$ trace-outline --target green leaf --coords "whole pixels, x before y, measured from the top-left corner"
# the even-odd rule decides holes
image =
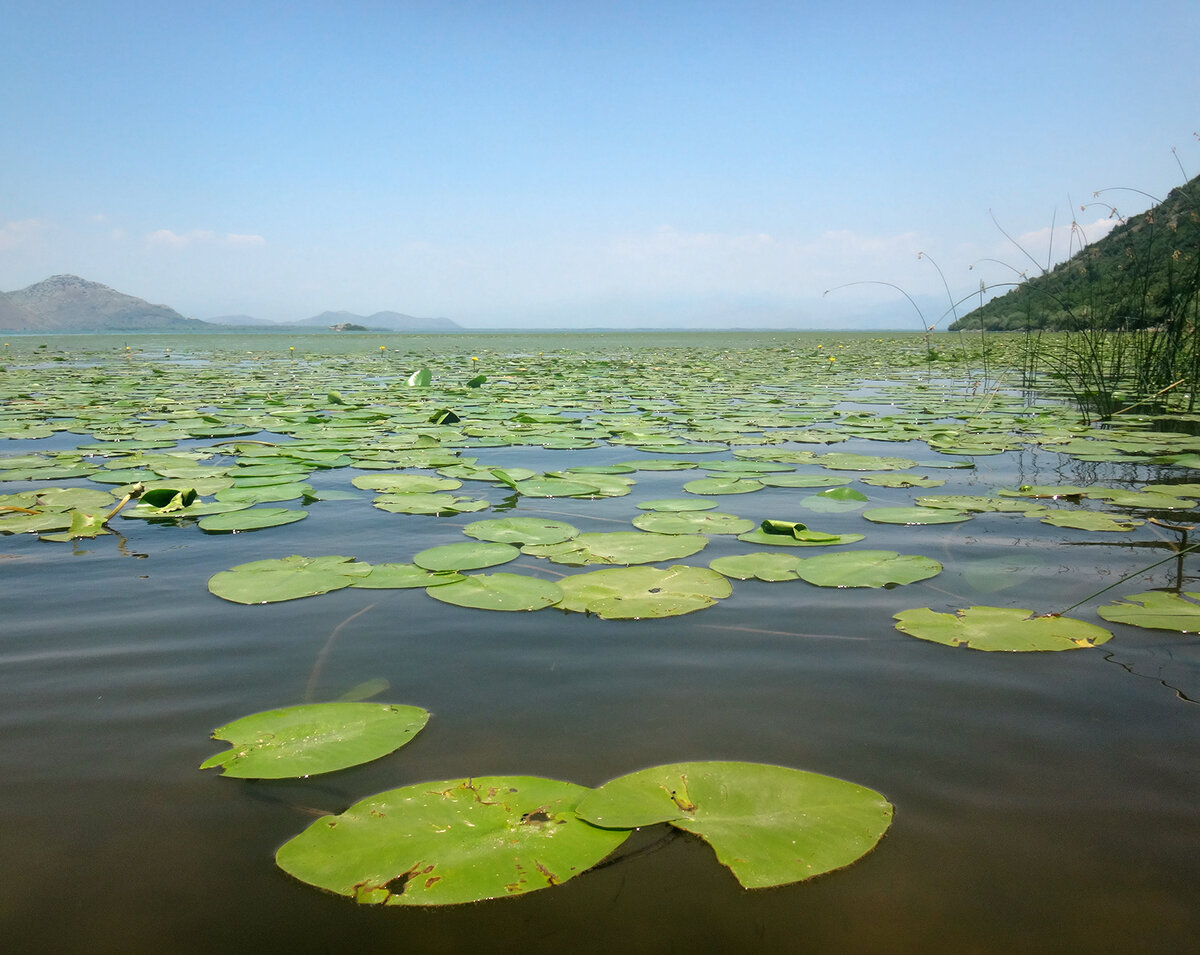
[[[1041,517],[1041,523],[1059,527],[1101,532],[1128,532],[1144,524],[1144,521],[1135,519],[1123,519],[1107,513],[1089,510],[1078,510],[1076,511],[1052,511]]]
[[[575,537],[579,532],[577,528],[568,523],[544,518],[512,517],[506,518],[476,521],[466,525],[463,529],[463,534],[481,540],[513,544],[546,544],[562,542]]]
[[[411,374],[407,381],[408,387],[430,387],[432,380],[432,373],[430,369],[426,368],[422,368]]]
[[[1097,646],[1111,639],[1111,632],[1083,621],[1060,616],[1035,616],[1031,610],[975,606],[953,614],[936,612],[928,608],[906,610],[894,615],[896,629],[917,638],[956,647],[960,646],[987,651],[1058,651]]]
[[[640,531],[583,533],[568,541],[549,545],[526,545],[521,552],[534,556],[546,557],[553,562],[577,566],[592,564],[641,564],[685,558],[702,550],[709,541],[702,535],[669,535],[651,534]]]
[[[653,533],[670,535],[687,534],[737,534],[746,532],[755,526],[754,522],[728,514],[705,510],[701,511],[669,512],[651,512],[634,517],[632,524],[639,529]]]
[[[932,577],[941,572],[943,566],[937,561],[920,555],[901,555],[893,551],[877,550],[854,551],[824,554],[805,560],[798,570],[799,576],[811,584],[827,587],[869,587],[874,588],[911,583]]]
[[[199,522],[200,529],[207,532],[225,533],[250,531],[289,524],[302,520],[308,516],[306,511],[283,508],[261,507],[252,508],[210,515],[202,518]]]
[[[320,818],[278,850],[275,860],[279,867],[301,881],[363,903],[397,905],[445,905],[516,895],[560,884],[599,863],[627,838],[629,833],[591,826],[574,814],[577,804],[589,790],[575,784],[534,777],[484,777],[417,783],[366,798],[339,815]]]
[[[776,582],[799,579],[798,570],[805,560],[794,555],[769,552],[755,552],[750,554],[725,556],[710,561],[709,567],[728,577],[741,580],[755,579],[768,582]]]
[[[500,611],[534,611],[558,604],[563,599],[563,591],[555,583],[530,576],[507,573],[497,573],[488,575],[471,575],[443,586],[430,587],[427,591],[428,595],[442,602],[462,607]]]
[[[784,767],[740,762],[689,762],[653,767],[615,779],[594,790],[581,801],[576,812],[596,826],[624,829],[664,822],[699,836],[713,847],[719,861],[730,868],[744,888],[763,888],[797,882],[850,865],[875,847],[890,825],[894,808],[877,792],[841,779]]]
[[[351,587],[366,589],[396,589],[423,588],[452,583],[464,579],[462,575],[452,572],[434,572],[418,567],[414,564],[398,563],[383,563],[372,565],[369,573],[364,576],[354,578]]]
[[[420,551],[413,557],[413,563],[417,566],[430,571],[438,572],[472,570],[499,565],[513,560],[521,554],[518,548],[506,543],[484,542],[471,541],[437,546]]]
[[[907,525],[911,526],[956,523],[967,521],[971,519],[970,515],[962,512],[948,509],[912,506],[914,507],[886,507],[867,509],[861,513],[864,518],[875,523]]]
[[[337,556],[308,557],[294,555],[286,558],[261,560],[242,564],[214,575],[208,582],[210,592],[223,599],[242,604],[257,604],[277,602],[322,594],[350,586],[357,577],[365,576],[371,569],[369,564],[355,562],[353,557]]]
[[[1168,630],[1188,633],[1200,632],[1200,593],[1190,592],[1180,594],[1158,591],[1151,591],[1127,596],[1115,603],[1102,606],[1097,611],[1102,618],[1114,622],[1124,623],[1144,628]]]
[[[393,494],[418,493],[430,493],[459,489],[463,483],[455,478],[380,472],[356,476],[351,482],[357,488]]]
[[[418,707],[389,704],[339,702],[302,705],[273,710],[244,717],[214,730],[212,738],[231,742],[231,748],[209,758],[200,765],[201,770],[220,766],[223,775],[241,778],[275,779],[301,777],[331,772],[377,759],[394,751],[409,742],[427,723],[430,713]]]
[[[712,606],[719,599],[730,596],[732,590],[727,580],[720,574],[708,569],[683,565],[675,565],[668,568],[635,567],[602,570],[568,576],[559,582],[563,597],[560,608],[574,612],[595,614],[604,619],[635,619],[677,616]]]
[[[717,501],[713,501],[700,498],[692,498],[684,499],[676,498],[674,499],[657,499],[638,503],[636,507],[642,510],[670,512],[687,511],[700,511],[714,509],[719,506]]]

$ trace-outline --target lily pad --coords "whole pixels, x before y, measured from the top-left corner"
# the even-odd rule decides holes
[[[756,579],[767,582],[777,582],[800,579],[798,570],[805,560],[791,554],[768,552],[755,552],[751,554],[723,556],[710,561],[709,567],[725,576],[740,580]]]
[[[702,498],[674,499],[659,499],[641,502],[636,505],[638,509],[653,511],[671,512],[688,511],[700,511],[714,509],[719,506],[718,502]]]
[[[676,616],[703,609],[732,594],[732,589],[725,577],[709,569],[675,564],[668,568],[634,567],[602,570],[568,576],[558,583],[563,593],[561,609],[575,612],[595,614],[604,619],[635,619]]]
[[[419,707],[389,704],[339,702],[301,705],[273,710],[244,717],[214,730],[212,738],[231,742],[231,748],[209,758],[200,765],[201,770],[220,766],[223,775],[241,778],[273,779],[303,777],[335,771],[378,759],[405,745],[427,724],[429,712]]]
[[[868,509],[862,512],[862,516],[868,520],[876,523],[908,525],[910,526],[957,523],[971,520],[970,515],[961,511],[939,508],[912,506],[914,507],[885,507]]]
[[[472,570],[495,566],[511,561],[520,555],[520,550],[509,544],[484,541],[478,542],[463,542],[432,547],[419,552],[413,557],[413,563],[417,566],[430,571],[438,572]]]
[[[641,564],[685,558],[702,550],[709,541],[702,535],[666,535],[646,533],[641,531],[583,533],[568,541],[550,545],[526,545],[521,552],[534,556],[546,557],[553,562],[577,566],[589,564]]]
[[[704,839],[745,888],[762,888],[797,882],[850,865],[875,847],[890,825],[894,809],[880,793],[841,779],[779,766],[736,762],[692,762],[653,767],[612,780],[585,796],[576,812],[593,825],[623,829],[664,822]]]
[[[209,515],[202,518],[199,523],[200,529],[207,532],[228,533],[243,532],[284,525],[300,521],[308,516],[306,511],[285,508],[251,507],[251,508]]]
[[[513,517],[476,521],[466,525],[463,529],[463,534],[480,540],[512,544],[556,543],[568,540],[580,533],[578,529],[569,523],[544,518]]]
[[[352,587],[366,589],[396,589],[423,588],[448,584],[464,579],[463,575],[453,572],[436,572],[427,570],[408,563],[383,563],[371,565],[370,573],[353,579]]]
[[[684,512],[652,512],[636,516],[632,522],[638,529],[654,533],[671,535],[686,534],[737,534],[747,532],[755,527],[755,522],[728,514],[711,511],[688,511]]]
[[[445,905],[516,895],[557,885],[594,866],[626,840],[629,831],[593,827],[576,816],[575,807],[590,790],[575,784],[535,777],[481,777],[420,783],[367,797],[337,816],[322,817],[279,849],[275,859],[280,868],[301,881],[364,903],[395,905]]]
[[[942,565],[934,559],[917,555],[901,555],[894,551],[878,550],[859,550],[855,551],[824,554],[805,560],[798,570],[799,576],[811,584],[827,587],[867,587],[876,588],[901,584],[908,584],[935,576],[942,571]]]
[[[737,536],[739,540],[750,543],[778,546],[827,546],[857,542],[864,539],[864,535],[852,533],[844,534],[831,534],[810,529],[804,523],[770,519],[766,519],[754,530]]]
[[[500,611],[534,611],[558,604],[563,598],[563,592],[557,584],[531,576],[508,573],[497,573],[488,575],[471,575],[443,586],[433,586],[427,589],[428,595],[442,602],[462,607]]]
[[[1151,591],[1127,596],[1115,603],[1102,606],[1097,611],[1102,618],[1114,622],[1124,623],[1144,628],[1168,630],[1188,633],[1200,632],[1200,593],[1190,592],[1178,594],[1160,591]]]
[[[294,555],[286,558],[261,560],[238,565],[227,571],[219,572],[208,580],[208,590],[223,599],[242,604],[259,604],[277,602],[322,594],[350,586],[357,577],[365,576],[371,569],[369,564],[355,562],[353,557],[337,556],[308,557]]]
[[[1062,510],[1048,512],[1041,517],[1041,523],[1059,527],[1101,532],[1125,532],[1134,530],[1145,522],[1135,519],[1124,519],[1103,512],[1088,510]]]
[[[488,508],[491,504],[487,500],[477,499],[445,493],[382,494],[376,497],[372,503],[375,508],[393,513],[435,516],[453,516],[461,513],[474,512]]]
[[[1058,651],[1098,646],[1112,638],[1111,632],[1093,624],[1062,616],[1036,616],[1031,610],[975,606],[953,614],[936,612],[928,608],[906,610],[894,615],[896,629],[917,638],[956,647],[960,646],[987,651]]]

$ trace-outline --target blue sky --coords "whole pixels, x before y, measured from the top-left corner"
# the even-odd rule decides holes
[[[1015,273],[984,258],[1029,267],[991,219],[1044,260],[1051,223],[1059,225],[1053,253],[1067,253],[1072,215],[1092,240],[1105,231],[1107,210],[1091,204],[1094,190],[1128,186],[1159,196],[1200,171],[1200,5],[1196,1],[1012,3],[618,2],[127,2],[43,2],[7,5],[0,34],[0,289],[15,290],[56,273],[72,272],[200,318],[235,313],[286,321],[333,309],[449,317],[470,326],[779,325],[817,328],[915,324],[912,307],[886,285],[859,285],[821,294],[849,282],[895,282],[938,315],[946,297],[931,256],[958,298]],[[1134,191],[1110,191],[1100,196],[1128,215],[1150,204]]]

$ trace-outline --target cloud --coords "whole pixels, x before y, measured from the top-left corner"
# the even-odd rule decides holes
[[[146,238],[147,243],[152,246],[171,248],[181,248],[193,245],[213,246],[218,245],[241,247],[265,244],[265,240],[261,235],[251,234],[228,234],[220,235],[210,230],[193,229],[180,234],[168,229],[161,229],[148,234]]]
[[[6,251],[16,249],[28,245],[49,228],[48,223],[38,219],[27,219],[5,223],[0,228],[0,251]]]

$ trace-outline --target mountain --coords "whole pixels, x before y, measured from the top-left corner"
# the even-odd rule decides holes
[[[368,316],[362,316],[346,311],[327,311],[318,315],[293,323],[298,326],[328,328],[333,326],[346,324],[363,326],[371,330],[382,330],[425,333],[452,332],[464,331],[462,327],[448,318],[419,318],[391,311],[381,311]]]
[[[999,330],[1129,329],[1159,327],[1195,307],[1200,289],[1200,176],[1169,192],[1167,198],[1147,211],[1123,221],[1099,241],[1080,250],[1067,261],[1022,282],[1007,293],[989,301],[949,326],[950,330],[980,329]]]
[[[5,295],[7,306],[16,306],[16,313],[6,307],[0,312],[0,329],[11,331],[77,332],[145,331],[201,331],[210,329],[207,323],[185,318],[167,306],[154,304],[73,275],[57,275],[23,289]]]

